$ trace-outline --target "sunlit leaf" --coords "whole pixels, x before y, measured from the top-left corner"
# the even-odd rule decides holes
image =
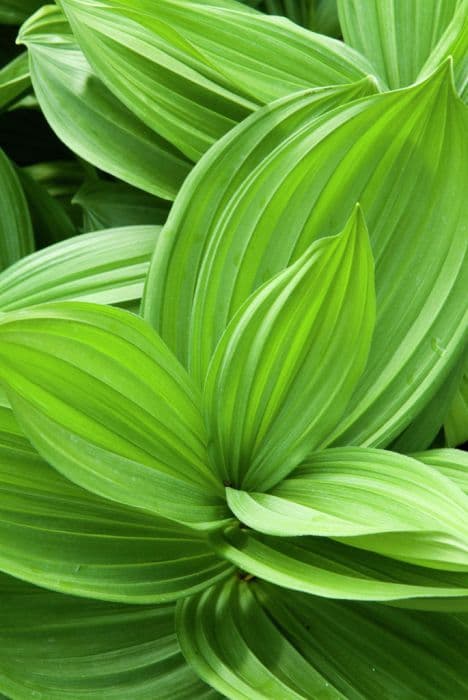
[[[207,423],[211,439],[211,460],[213,468],[223,481],[238,488],[263,491],[277,483],[306,457],[311,450],[321,446],[343,413],[365,365],[372,336],[375,314],[375,299],[372,256],[366,227],[360,211],[357,207],[341,235],[316,241],[300,259],[254,293],[229,325],[218,346],[209,369],[205,389]]]
[[[102,306],[70,302],[46,305],[23,312],[11,313],[0,318],[0,373],[15,413],[27,436],[46,460],[74,482],[98,494],[118,502],[201,527],[226,518],[226,509],[221,499],[222,489],[207,467],[206,438],[200,408],[200,397],[186,373],[156,334],[141,320],[127,312]]]
[[[418,453],[414,456],[419,460],[437,469],[447,477],[454,481],[461,490],[468,494],[468,454],[466,451],[451,449],[436,449]]]

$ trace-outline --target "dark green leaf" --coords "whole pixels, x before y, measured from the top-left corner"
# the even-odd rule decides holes
[[[34,250],[34,243],[32,226],[26,199],[17,174],[14,167],[0,147],[0,271]]]

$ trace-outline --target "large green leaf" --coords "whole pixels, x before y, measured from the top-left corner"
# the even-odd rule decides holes
[[[211,535],[212,545],[219,554],[249,574],[286,588],[328,598],[363,601],[398,602],[414,608],[468,610],[468,573],[448,571],[422,567],[393,559],[329,539],[317,537],[271,537],[233,524],[223,531],[217,531]]]
[[[407,86],[415,81],[423,66],[451,20],[460,0],[390,0],[338,0],[339,19],[346,43],[356,49],[369,60],[384,83],[391,89]]]
[[[0,147],[0,271],[34,250],[34,243],[32,226],[26,199],[17,174],[12,163]]]
[[[169,210],[168,203],[147,193],[120,182],[109,182],[101,180],[96,180],[85,184],[77,193],[72,201],[81,207],[84,213],[84,229],[90,231],[123,226],[151,224],[163,224],[167,218]]]
[[[138,187],[167,199],[173,199],[189,170],[189,163],[172,146],[149,129],[120,102],[113,95],[95,75],[78,47],[62,14],[56,7],[46,6],[30,19],[21,29],[20,41],[27,45],[30,57],[31,76],[35,92],[45,116],[53,129],[62,141],[77,154],[104,170]]]
[[[311,455],[308,460],[268,493],[256,493],[227,488],[228,504],[239,520],[257,531],[277,536],[300,535],[327,536],[341,540],[347,544],[420,565],[468,571],[468,499],[463,492],[437,470],[402,455],[385,451],[356,448],[336,448]]]
[[[276,98],[307,87],[346,83],[363,77],[371,71],[365,59],[342,43],[307,31],[291,22],[270,17],[231,0],[213,1],[159,0],[156,7],[153,0],[136,0],[130,4],[114,0],[61,0],[77,40],[94,69],[119,99],[151,128],[172,143],[191,159],[197,160],[207,148],[257,107]]]
[[[242,489],[264,491],[277,483],[304,459],[309,452],[321,446],[343,413],[365,365],[372,337],[375,315],[373,263],[366,226],[358,206],[341,234],[316,241],[300,259],[254,293],[234,318],[218,345],[208,372],[205,388],[207,424],[210,436],[211,465],[222,481]]]
[[[454,449],[434,449],[432,450],[418,453],[414,456],[419,460],[437,469],[447,477],[453,480],[457,486],[468,495],[468,452]]]
[[[11,311],[51,301],[79,300],[107,304],[121,304],[140,300],[149,262],[160,228],[156,226],[135,226],[111,229],[77,236],[44,249],[22,259],[0,274],[0,310]]]
[[[14,59],[0,70],[0,110],[6,108],[28,91],[31,85],[29,72],[28,57],[26,51]]]
[[[426,82],[392,93],[374,95],[317,115],[317,93],[299,93],[262,109],[210,150],[183,186],[156,249],[145,290],[144,314],[186,366],[201,357],[205,367],[232,316],[255,289],[302,254],[315,238],[341,230],[355,201],[360,201],[369,229],[376,265],[377,321],[368,364],[351,401],[350,408],[336,431],[337,443],[385,446],[402,432],[439,390],[461,355],[466,325],[464,318],[468,270],[466,223],[468,219],[468,172],[465,166],[468,111],[453,92],[448,62]]]
[[[186,373],[161,340],[142,320],[125,311],[86,303],[64,302],[6,314],[0,318],[0,373],[13,408],[28,437],[45,459],[74,482],[105,497],[199,527],[226,518],[226,508],[222,499],[222,484],[217,482],[208,468],[205,430],[199,406],[201,399]]]
[[[229,698],[236,700],[349,700],[411,698],[464,700],[468,689],[464,649],[468,627],[466,617],[395,610],[384,606],[329,601],[288,591],[258,581],[233,580],[179,603],[177,608],[176,627],[182,651],[190,664],[201,677]]]
[[[0,569],[10,574],[54,590],[95,598],[133,603],[152,603],[169,601],[204,588],[229,572],[230,566],[218,558],[193,530],[95,496],[70,482],[43,461],[15,424],[9,409],[0,407]]]
[[[462,99],[467,103],[468,101],[468,0],[459,0],[457,10],[442,36],[423,67],[419,76],[420,79],[426,77],[440,65],[447,57],[451,57],[454,63],[454,72],[455,84]]]
[[[213,700],[219,696],[196,677],[182,657],[174,629],[174,608],[171,604],[156,607],[123,605],[81,599],[44,590],[0,574],[0,593],[2,604],[0,611],[0,690],[13,700],[88,700],[99,697],[108,700]]]

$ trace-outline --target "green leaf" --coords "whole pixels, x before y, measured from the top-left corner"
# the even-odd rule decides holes
[[[302,255],[315,238],[342,230],[354,202],[360,201],[368,226],[376,265],[377,320],[368,364],[335,435],[337,443],[381,447],[390,444],[416,417],[443,385],[463,352],[468,267],[466,263],[468,207],[465,159],[468,112],[453,92],[448,62],[426,82],[402,90],[371,96],[317,115],[317,93],[297,93],[258,112],[211,150],[184,184],[156,249],[145,290],[144,314],[185,365],[200,361],[206,367],[221,336],[233,315],[256,288]],[[203,383],[203,373],[196,373],[196,380]]]
[[[37,182],[25,170],[17,169],[17,173],[23,188],[29,208],[36,241],[40,246],[49,245],[70,237],[77,233],[74,225],[61,203],[47,192],[46,188]]]
[[[391,0],[338,0],[339,19],[346,43],[364,55],[375,68],[377,74],[390,89],[407,86],[415,81],[423,66],[454,16],[459,0]],[[438,66],[434,64],[433,70]]]
[[[342,33],[339,20],[337,4],[337,0],[309,0],[310,7],[309,14],[309,28],[314,31],[334,37],[341,37]]]
[[[235,242],[244,239],[244,227],[255,228],[265,200],[272,207],[278,195],[274,174],[280,174],[285,166],[283,162],[278,169],[272,164],[266,174],[265,190],[243,219],[241,228],[226,215],[240,203],[243,187],[248,186],[256,166],[269,157],[274,147],[283,142],[288,117],[299,127],[312,122],[326,113],[375,91],[373,81],[365,80],[355,84],[308,91],[285,99],[260,111],[214,146],[196,167],[184,185],[172,209],[151,264],[144,295],[143,308],[145,317],[160,333],[198,382],[202,385],[214,350],[230,319],[255,289],[288,265],[288,255],[282,256],[286,230],[301,225],[295,220],[289,221],[286,228],[277,232],[277,239],[282,239],[282,246],[271,246],[271,256],[276,252],[279,259],[274,266],[271,261],[256,284],[243,285],[240,297],[231,309],[236,279],[251,269],[255,278],[259,262],[257,256],[243,260],[247,250],[242,244],[238,249]],[[273,228],[274,213],[268,218],[269,230]],[[224,250],[228,253],[232,245],[233,255],[225,261]],[[213,257],[211,241],[220,252]],[[356,200],[348,208],[347,217],[355,204]],[[330,232],[327,224],[321,234]],[[290,218],[296,209],[289,209]],[[212,261],[219,269],[211,268]],[[205,260],[209,265],[209,270],[205,268]]]
[[[34,243],[32,227],[28,208],[24,193],[14,167],[2,149],[0,147],[0,270],[7,267],[34,250]]]
[[[82,53],[75,43],[65,19],[57,7],[46,6],[30,19],[21,29],[19,40],[27,45],[30,57],[31,76],[36,96],[47,120],[60,139],[74,152],[100,168],[142,189],[167,199],[173,199],[189,170],[189,163],[169,144],[151,131],[120,102],[112,94],[94,74]]]
[[[229,515],[222,499],[222,489],[207,467],[206,435],[200,410],[200,396],[183,369],[156,334],[141,320],[126,311],[91,304],[67,302],[36,307],[26,312],[12,312],[0,318],[0,372],[13,408],[27,436],[42,456],[69,479],[98,495],[197,527],[211,526]]]
[[[25,20],[43,4],[43,0],[0,0],[0,24],[10,24],[15,25],[20,24]]]
[[[467,369],[461,379],[459,386],[445,419],[444,428],[447,443],[449,447],[454,447],[468,441],[468,370]]]
[[[325,538],[315,537],[273,537],[232,525],[222,531],[215,532],[210,536],[212,545],[221,557],[225,558],[249,574],[288,589],[297,590],[316,596],[346,600],[392,602],[422,609],[468,610],[468,573],[447,571],[423,567],[400,561]]]
[[[0,666],[0,690],[14,700],[33,700],[40,698],[51,700],[87,700],[98,697],[104,700],[151,700],[214,700],[220,696],[199,680],[183,659],[174,630],[174,608],[171,604],[156,607],[122,605],[77,598],[41,589],[0,574],[0,593],[2,601],[0,612],[0,644],[2,651]]]
[[[258,581],[232,580],[177,604],[176,628],[183,654],[199,676],[229,698],[237,700],[316,700],[347,700],[412,698],[464,700],[468,689],[464,649],[468,627],[467,617],[397,610],[383,606],[331,601],[288,591]]]
[[[327,437],[343,413],[365,365],[372,336],[375,314],[373,263],[366,226],[357,206],[342,234],[315,242],[300,259],[253,294],[235,317],[220,340],[209,369],[205,387],[207,425],[211,439],[211,464],[220,479],[240,489],[264,491],[277,483],[305,458],[310,451],[326,443]]]
[[[28,57],[26,51],[14,59],[0,70],[0,110],[7,108],[29,90],[31,85],[29,72]]]
[[[0,310],[7,311],[21,309],[51,301],[86,301],[104,304],[126,304],[140,299],[149,262],[160,228],[156,226],[136,226],[119,228],[79,235],[44,249],[24,258],[0,274]]]
[[[414,456],[419,460],[438,470],[444,475],[454,481],[457,486],[468,495],[468,452],[454,449],[434,449],[432,450],[418,453]]]
[[[169,211],[168,203],[153,196],[120,182],[110,182],[97,180],[85,184],[77,193],[73,199],[73,203],[79,205],[84,211],[85,230],[89,231],[117,227],[135,225],[164,224]]]
[[[153,130],[172,143],[192,160],[197,160],[214,142],[259,106],[276,98],[307,87],[347,83],[364,77],[371,69],[360,55],[341,43],[320,35],[315,35],[284,19],[279,21],[230,0],[214,1],[159,0],[156,8],[153,0],[136,0],[129,5],[115,0],[103,0],[92,5],[84,0],[60,0],[79,44],[97,73],[119,99]]]
[[[259,582],[252,586],[257,599],[276,628],[328,682],[348,700],[412,698],[463,700],[467,694],[466,657],[464,650],[468,626],[468,616],[398,610],[380,605],[358,604],[329,601],[282,590]]]
[[[57,591],[106,600],[134,603],[153,603],[170,601],[202,589],[225,575],[231,567],[216,556],[193,530],[98,497],[73,484],[44,462],[12,421],[11,410],[0,408],[0,569],[14,576]]]
[[[466,104],[468,101],[468,0],[459,0],[457,8],[452,20],[446,29],[440,40],[428,58],[419,75],[419,79],[425,78],[431,73],[448,57],[452,57],[454,65],[454,78],[456,87],[461,97]]]
[[[203,595],[190,597],[177,607],[176,628],[181,649],[188,663],[200,677],[225,696],[237,700],[297,700],[308,698],[318,698],[325,700],[344,700],[343,696],[332,688],[326,680],[285,637],[258,603],[250,585],[233,578],[222,586],[214,586]]]
[[[352,546],[369,550],[418,565],[468,571],[468,499],[455,485],[436,470],[408,457],[385,451],[356,448],[337,448],[310,455],[309,459],[267,494],[227,489],[227,498],[230,508],[239,520],[257,531],[276,536],[298,536],[308,535],[332,537]]]

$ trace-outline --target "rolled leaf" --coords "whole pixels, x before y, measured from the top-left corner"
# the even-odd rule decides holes
[[[231,0],[215,1],[159,0],[156,10],[153,0],[139,0],[129,5],[113,0],[103,0],[92,4],[85,0],[60,0],[78,42],[96,72],[120,100],[151,128],[173,144],[192,160],[196,160],[220,137],[259,106],[276,98],[307,87],[347,83],[364,77],[370,70],[366,61],[350,48],[327,37],[315,35],[284,19],[272,18]]]
[[[15,700],[33,700],[39,696],[52,700],[87,700],[92,696],[110,700],[147,700],[152,697],[161,700],[214,700],[220,696],[199,680],[183,659],[174,630],[174,606],[135,606],[87,600],[43,590],[4,575],[0,575],[0,593],[2,601],[0,612],[0,645],[2,649],[2,660],[0,666],[0,690]]]
[[[124,311],[91,304],[67,302],[37,307],[26,312],[12,312],[0,318],[0,374],[15,413],[27,436],[43,457],[69,479],[93,492],[116,501],[199,527],[209,526],[228,516],[221,498],[222,489],[207,467],[206,437],[200,409],[200,398],[185,372],[160,339],[143,321]]]
[[[452,19],[460,0],[383,0],[338,0],[339,19],[345,41],[369,60],[383,83],[391,89],[407,86],[415,81],[426,61]]]
[[[21,309],[51,301],[86,301],[104,304],[124,304],[140,300],[149,262],[160,228],[156,226],[134,226],[114,229],[76,236],[46,248],[22,259],[0,274],[0,310],[7,311]]]
[[[210,535],[212,545],[219,554],[249,574],[288,589],[300,591],[321,597],[346,600],[390,602],[417,608],[440,610],[468,610],[468,573],[447,571],[417,566],[343,544],[330,539],[315,537],[275,537],[264,535],[234,525]]]
[[[67,23],[59,9],[51,6],[46,6],[30,19],[21,29],[19,40],[27,45],[30,57],[31,76],[36,96],[47,120],[60,139],[74,152],[100,168],[142,189],[167,199],[173,199],[189,170],[189,164],[172,146],[149,129],[111,93],[93,72],[83,54],[74,41]]]
[[[205,389],[207,424],[211,439],[211,462],[216,473],[227,483],[242,489],[264,491],[277,483],[305,458],[311,450],[320,447],[343,413],[365,365],[372,336],[375,314],[375,299],[372,256],[366,227],[360,211],[357,207],[341,235],[316,241],[297,262],[275,277],[251,296],[222,336],[209,369]]]
[[[211,150],[186,182],[172,210],[154,256],[145,292],[144,313],[185,365],[201,362],[206,367],[228,322],[254,290],[301,255],[315,238],[341,230],[355,201],[360,201],[368,226],[376,265],[377,320],[368,364],[335,435],[336,443],[382,447],[388,445],[409,425],[438,392],[461,357],[465,341],[465,301],[468,279],[466,222],[468,218],[466,155],[468,126],[466,109],[454,92],[448,62],[426,82],[399,91],[374,95],[317,115],[314,95],[298,93],[257,113]],[[202,384],[203,372],[193,374]]]
[[[31,221],[27,204],[24,193],[14,167],[2,149],[0,149],[0,270],[7,267],[34,250],[34,241]]]

